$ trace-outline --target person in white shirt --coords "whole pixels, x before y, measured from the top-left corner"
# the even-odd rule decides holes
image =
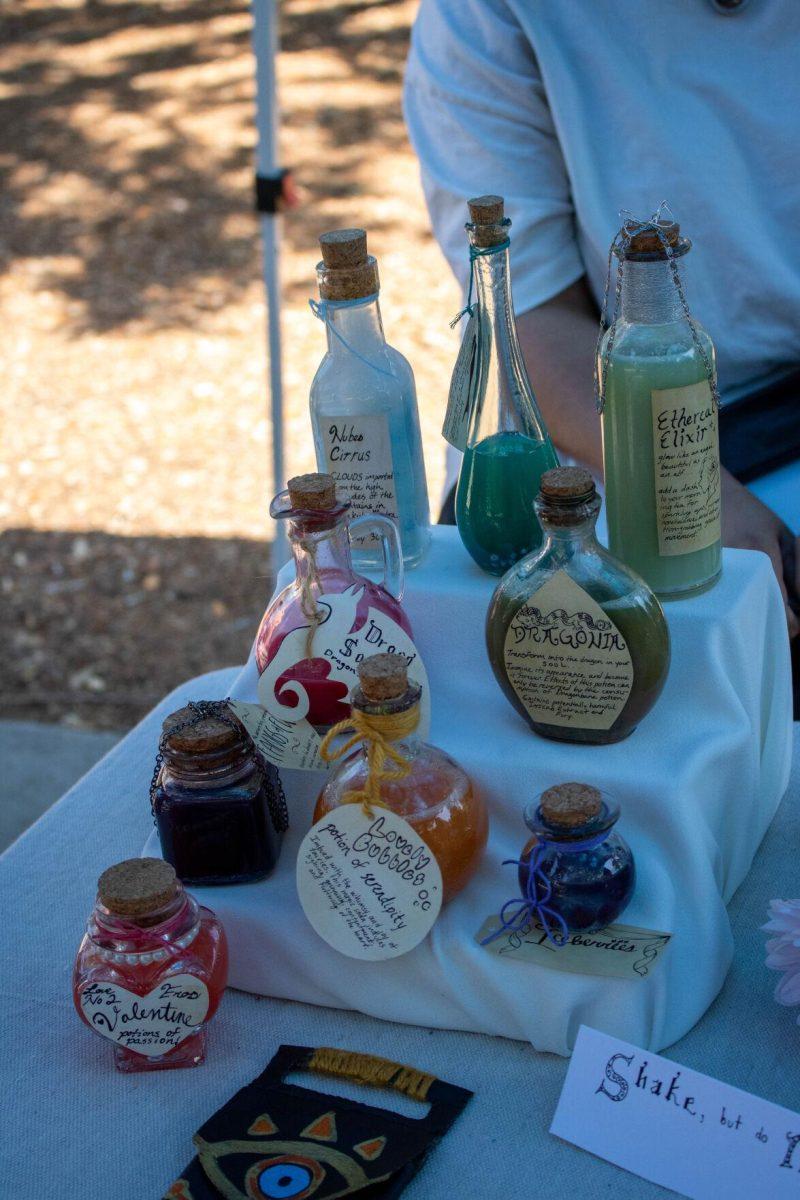
[[[645,218],[665,199],[695,248],[682,265],[690,308],[716,344],[722,406],[775,385],[784,398],[778,462],[800,453],[800,329],[800,0],[438,0],[421,0],[406,73],[404,106],[435,234],[453,269],[465,285],[468,265],[464,227],[467,196],[500,193],[512,222],[511,278],[520,339],[543,416],[558,448],[602,475],[600,428],[593,397],[593,368],[609,243],[621,223],[620,209]],[[726,545],[761,549],[770,556],[783,593],[791,637],[800,631],[800,458],[769,470],[747,487],[723,470],[723,536]]]

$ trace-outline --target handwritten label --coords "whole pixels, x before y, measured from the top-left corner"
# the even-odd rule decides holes
[[[574,932],[564,947],[556,947],[548,939],[543,925],[534,917],[516,930],[508,931],[487,943],[485,948],[501,957],[530,962],[568,972],[636,980],[648,978],[660,960],[671,938],[671,934],[620,924],[613,924],[600,931],[589,933]],[[501,926],[500,918],[496,915],[486,919],[475,939],[479,944]]]
[[[318,934],[337,951],[352,958],[373,961],[393,958],[408,952],[426,937],[441,908],[442,886],[440,867],[427,845],[407,822],[390,810],[376,809],[370,818],[359,804],[344,804],[319,820],[304,838],[298,853],[296,875],[299,899],[309,921]]]
[[[231,699],[229,705],[250,735],[259,753],[269,762],[278,767],[287,767],[305,770],[326,770],[329,766],[320,756],[322,738],[306,719],[292,723],[278,718],[262,706]]]
[[[704,381],[684,387],[651,391],[652,408],[656,514],[660,556],[668,556],[687,553],[711,546],[721,538],[721,510],[718,417],[708,382]]]
[[[800,1190],[800,1115],[734,1087],[588,1027],[581,1027],[550,1132],[639,1176],[696,1200],[753,1200],[760,1198],[797,1200]]]
[[[456,449],[463,452],[466,448],[475,400],[478,389],[479,361],[479,339],[478,307],[476,303],[469,318],[456,360],[451,378],[446,411],[441,435]]]
[[[516,613],[509,624],[504,645],[504,660],[510,682],[532,720],[543,724],[591,729],[610,729],[626,705],[633,685],[633,667],[626,640],[606,612],[563,570],[558,570]]]
[[[149,1058],[158,1057],[171,1051],[203,1024],[208,1010],[208,993],[205,983],[191,974],[180,974],[163,980],[144,996],[131,992],[113,981],[104,980],[88,983],[80,993],[81,1010],[85,1018],[98,1033],[121,1046]]]
[[[376,513],[398,520],[398,509],[388,416],[385,412],[322,419],[320,424],[325,458],[325,470],[334,476],[341,494],[351,499],[353,517]],[[353,533],[353,543],[359,546],[379,545],[377,536],[373,534],[360,535]]]
[[[345,686],[344,696],[358,683],[357,665],[363,658],[379,652],[400,654],[407,663],[409,678],[421,686],[419,733],[425,739],[430,721],[430,690],[423,662],[411,638],[390,616],[370,606],[361,629],[353,633],[364,588],[355,586],[342,593],[321,595],[316,604],[323,618],[314,633],[310,657],[326,659],[330,665],[328,681],[342,681]],[[265,718],[262,726],[263,754],[278,766],[312,769],[324,768],[318,752],[321,737],[306,719],[312,703],[302,680],[290,679],[277,690],[278,681],[284,673],[308,656],[307,641],[308,625],[303,625],[285,636],[276,654],[259,678],[258,697],[261,706],[274,719],[270,722]],[[252,727],[253,713],[246,713],[242,719],[251,734],[255,737]],[[280,759],[273,756],[275,742],[280,743]],[[292,726],[296,727],[295,738],[289,733]]]

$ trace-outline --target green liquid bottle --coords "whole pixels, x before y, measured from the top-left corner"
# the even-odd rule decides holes
[[[622,310],[620,319],[606,333],[600,346],[598,370],[604,379],[603,442],[609,545],[612,553],[631,566],[662,599],[678,598],[706,590],[721,574],[720,481],[717,411],[708,376],[714,365],[714,348],[708,335],[694,322],[694,335],[685,315],[661,239],[652,230],[622,241]],[[660,226],[676,259],[691,247],[673,221]]]
[[[486,196],[469,200],[471,256],[478,292],[477,313],[466,336],[475,338],[474,370],[470,373],[467,406],[471,418],[456,494],[456,520],[463,543],[480,568],[499,576],[541,543],[541,532],[533,510],[542,473],[559,463],[537,405],[519,346],[512,306],[509,270],[509,220],[504,217],[504,203],[500,197]]]
[[[498,682],[512,705],[540,736],[576,743],[614,743],[628,736],[653,707],[666,681],[670,659],[669,633],[661,606],[644,581],[597,542],[594,529],[601,504],[592,477],[583,468],[561,467],[544,473],[536,510],[545,535],[542,547],[511,568],[497,586],[487,614],[486,633],[488,655]]]

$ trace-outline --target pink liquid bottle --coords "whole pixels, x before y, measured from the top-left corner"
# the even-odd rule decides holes
[[[204,1061],[208,1023],[217,1011],[227,980],[228,956],[225,932],[214,914],[185,891],[172,866],[159,859],[131,859],[107,869],[99,879],[97,900],[74,964],[73,994],[76,1011],[91,1030],[112,1041],[116,1068],[127,1073],[195,1066]]]
[[[412,630],[400,603],[405,580],[397,526],[387,517],[371,514],[349,519],[350,501],[337,496],[334,477],[320,472],[289,479],[288,489],[278,494],[269,508],[272,518],[288,520],[288,537],[295,562],[295,579],[274,598],[264,615],[256,639],[255,651],[258,670],[262,677],[281,651],[278,675],[274,665],[267,685],[279,704],[286,707],[307,706],[306,719],[321,733],[350,715],[349,684],[331,676],[331,658],[324,653],[325,647],[363,629],[371,609],[389,618],[410,638]],[[379,540],[385,565],[382,585],[375,583],[353,570],[350,543],[352,538]]]

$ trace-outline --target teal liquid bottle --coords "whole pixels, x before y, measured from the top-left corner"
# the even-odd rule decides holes
[[[467,404],[470,416],[466,446],[456,491],[456,519],[462,541],[475,562],[486,572],[499,576],[540,544],[542,536],[533,508],[542,474],[559,463],[537,405],[519,345],[513,311],[509,267],[509,220],[504,217],[504,201],[498,196],[485,196],[469,201],[471,221],[467,226],[471,247],[471,262],[477,284],[478,304],[468,335],[476,340]]]
[[[674,260],[682,259],[691,246],[674,221],[635,227],[640,231],[618,237],[621,278],[621,312],[603,338],[598,353],[598,373],[602,383],[602,426],[609,549],[642,577],[661,599],[669,600],[692,595],[711,587],[721,575],[720,473],[717,404],[710,385],[714,375],[714,347],[708,335],[695,321],[690,325],[664,244],[666,240]]]

